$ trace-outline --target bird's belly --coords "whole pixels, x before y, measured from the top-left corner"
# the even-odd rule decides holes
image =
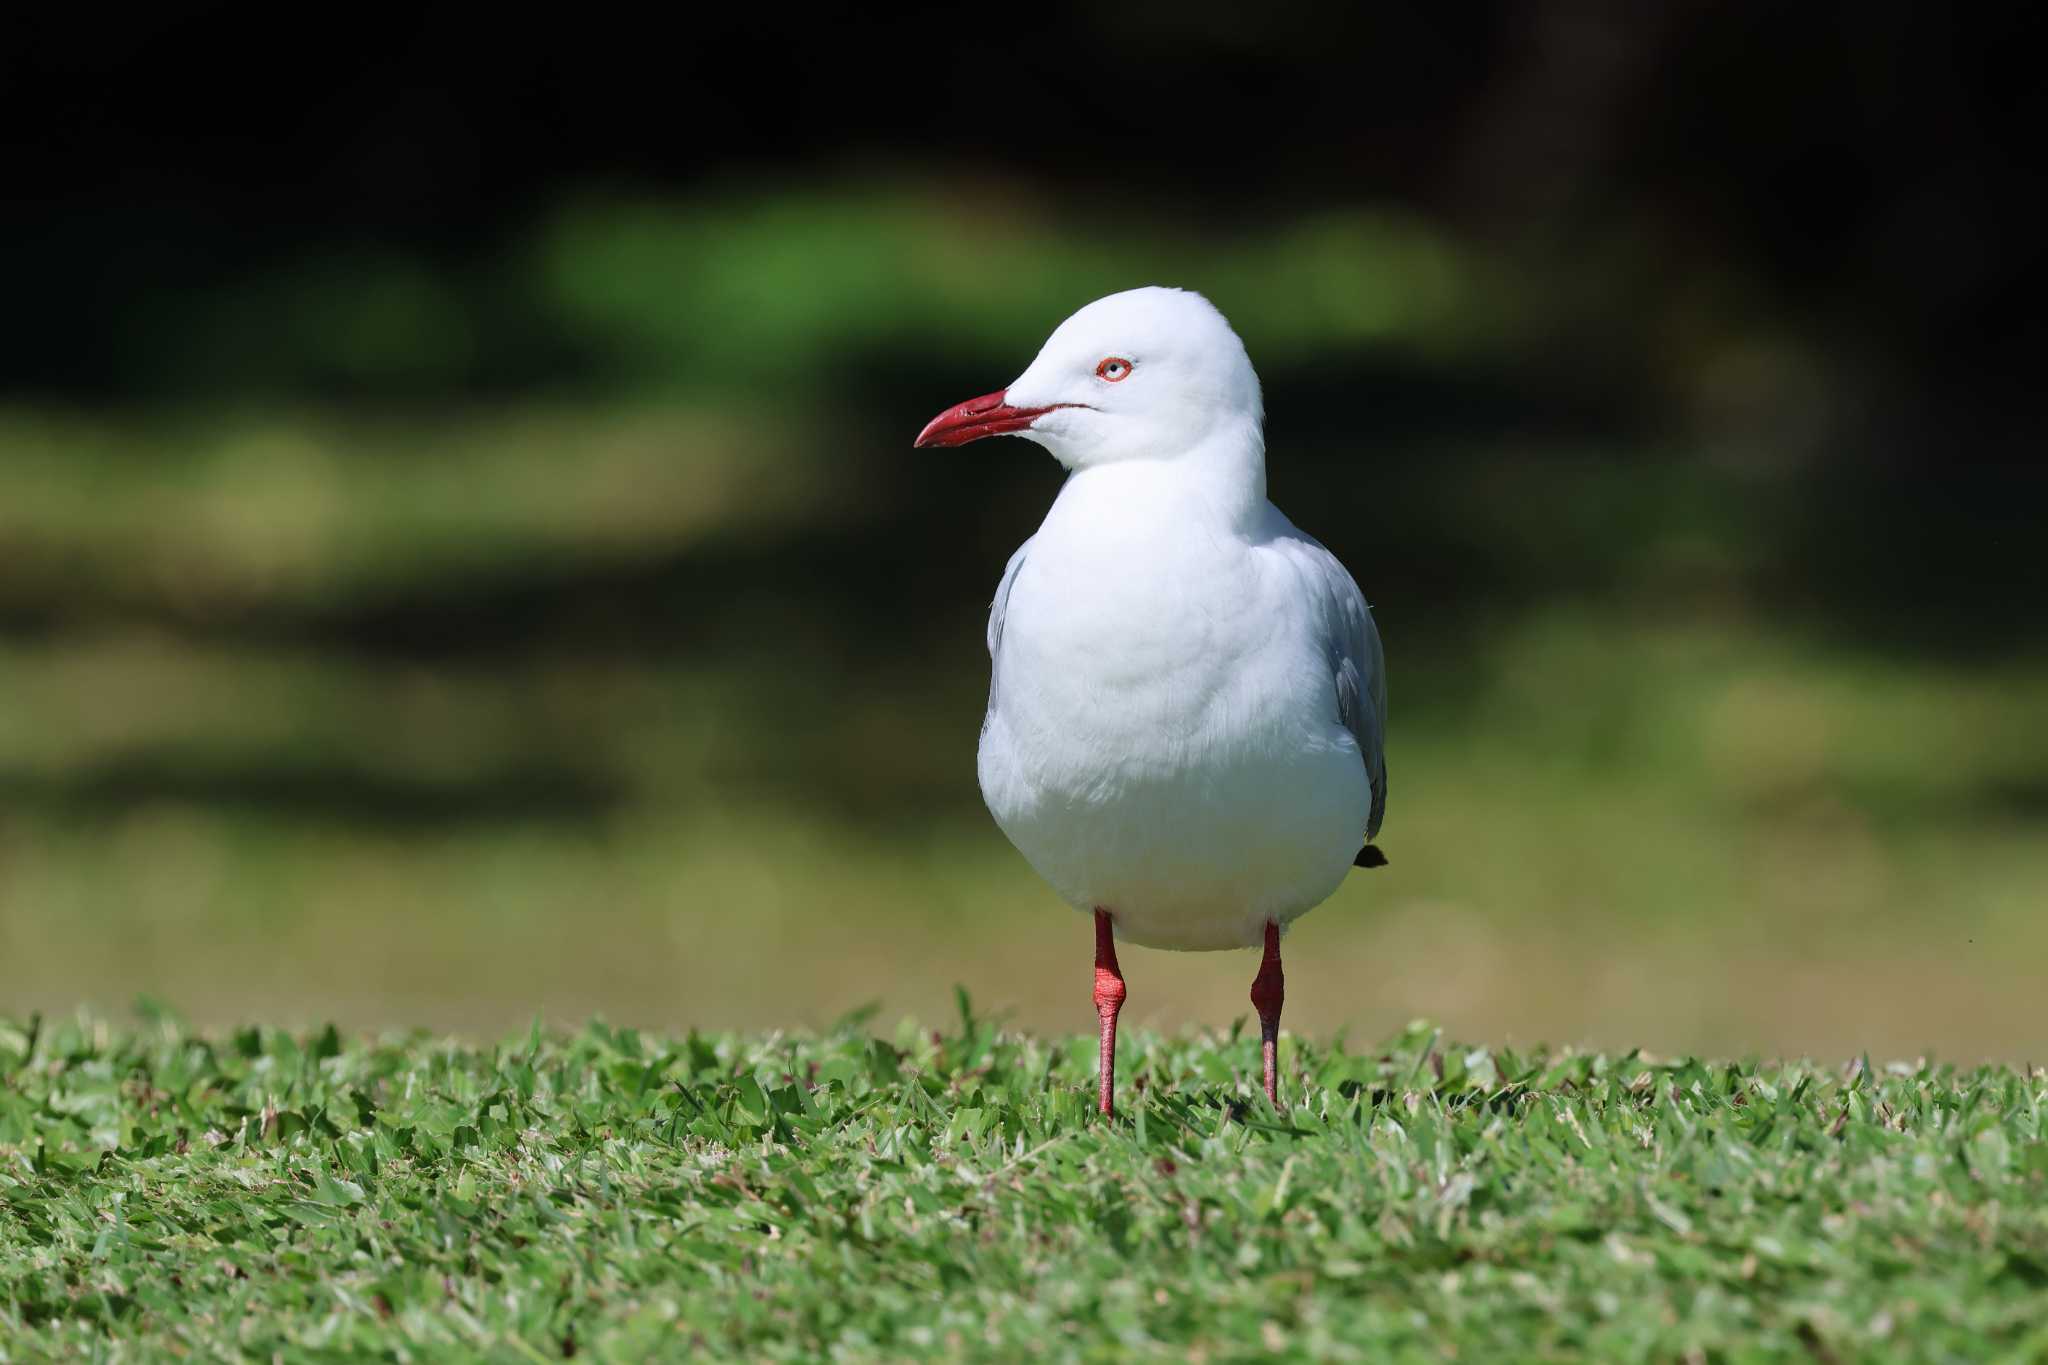
[[[981,738],[980,775],[984,795],[999,825],[1040,874],[1076,908],[1111,910],[1121,939],[1183,950],[1256,945],[1268,920],[1289,921],[1326,898],[1339,886],[1362,840],[1370,799],[1364,766],[1351,738],[1311,693],[1318,680],[1267,667],[1224,671],[1222,677],[1156,673],[1136,687],[1074,669],[1031,688],[1000,689]]]

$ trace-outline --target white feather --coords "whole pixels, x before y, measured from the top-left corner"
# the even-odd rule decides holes
[[[999,825],[1041,875],[1079,910],[1109,909],[1120,938],[1163,948],[1216,949],[1258,944],[1268,919],[1285,924],[1332,894],[1384,807],[1384,690],[1379,641],[1366,603],[1339,562],[1266,502],[1259,388],[1240,341],[1205,299],[1178,291],[1141,290],[1097,301],[1063,325],[1008,395],[1016,406],[1062,405],[1027,431],[1075,470],[1039,530],[1009,561],[990,618],[992,685],[978,763],[983,794]],[[1131,360],[1130,378],[1110,386],[1094,376],[1106,356]]]

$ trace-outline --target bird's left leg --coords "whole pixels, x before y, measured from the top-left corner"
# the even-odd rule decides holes
[[[1115,950],[1111,915],[1098,907],[1094,912],[1096,944],[1094,998],[1100,1025],[1098,1112],[1106,1116],[1113,1115],[1114,1077],[1117,1019],[1127,994]]]
[[[1277,1108],[1277,1047],[1279,1024],[1284,996],[1284,980],[1279,945],[1279,925],[1269,920],[1265,927],[1263,959],[1250,991],[1250,998],[1258,1013],[1261,1027],[1263,1083],[1267,1099]]]

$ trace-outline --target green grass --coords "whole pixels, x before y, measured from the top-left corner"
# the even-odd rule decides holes
[[[1284,1114],[1256,1098],[1253,1045],[1242,1034],[1126,1038],[1124,1117],[1106,1124],[1089,1112],[1092,1040],[1032,1038],[972,1016],[941,1034],[905,1026],[885,1040],[850,1020],[819,1035],[645,1035],[595,1024],[571,1036],[541,1030],[487,1049],[427,1034],[363,1038],[257,1029],[199,1035],[156,1013],[131,1030],[95,1018],[0,1024],[0,1358],[494,1359],[824,1358],[1532,1360],[2039,1360],[2048,1349],[2048,1076],[2035,1069],[1745,1063],[1459,1046],[1418,1025],[1376,1048],[1286,1041]]]

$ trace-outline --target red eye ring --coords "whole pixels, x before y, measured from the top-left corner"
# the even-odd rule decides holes
[[[1120,382],[1129,376],[1133,368],[1132,362],[1122,357],[1112,356],[1102,360],[1095,369],[1096,376],[1106,382]]]

